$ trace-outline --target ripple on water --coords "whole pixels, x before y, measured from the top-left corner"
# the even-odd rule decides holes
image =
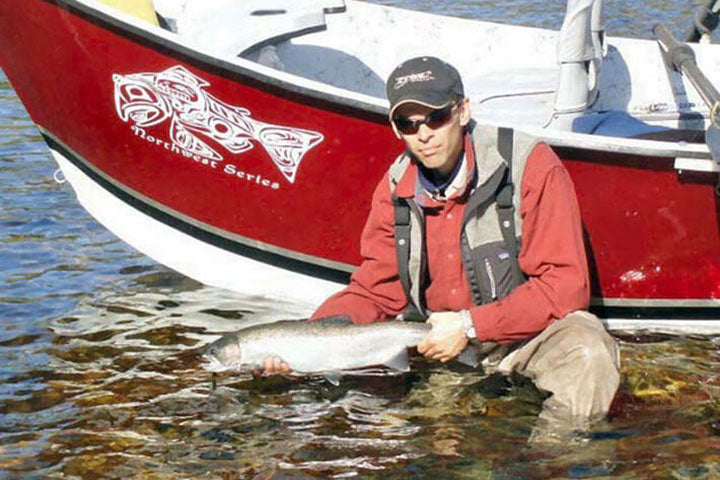
[[[718,359],[718,341],[701,338],[622,336],[625,381],[614,406],[612,422],[578,448],[568,445],[529,450],[527,442],[543,396],[518,379],[484,376],[455,367],[438,366],[417,357],[411,374],[369,377],[348,376],[336,387],[320,379],[263,379],[242,375],[218,376],[216,389],[199,363],[198,348],[240,325],[275,318],[282,312],[274,301],[260,301],[206,288],[162,293],[129,281],[125,295],[113,293],[81,299],[73,314],[47,323],[51,332],[9,335],[0,345],[0,352],[32,347],[31,357],[42,351],[46,361],[20,374],[4,376],[3,389],[12,386],[0,400],[0,445],[15,457],[2,467],[15,472],[41,472],[48,477],[113,478],[154,474],[157,478],[287,478],[340,478],[354,476],[368,478],[447,477],[448,471],[465,478],[664,478],[677,472],[709,479],[716,472],[718,437],[713,426],[720,416],[718,401],[719,380],[708,359]],[[124,275],[147,275],[147,268],[129,268]]]

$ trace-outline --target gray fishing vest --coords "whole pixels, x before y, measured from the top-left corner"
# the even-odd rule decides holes
[[[537,143],[537,139],[531,135],[511,129],[480,125],[472,121],[469,127],[475,152],[477,179],[470,191],[465,211],[461,236],[462,257],[474,304],[481,305],[501,299],[526,280],[518,264],[520,240],[518,233],[522,227],[520,212],[515,206],[520,204],[520,186],[528,155]],[[411,306],[403,316],[407,319],[422,319],[430,315],[425,306],[424,291],[428,283],[424,214],[413,198],[400,198],[395,195],[395,189],[411,162],[409,155],[405,153],[397,158],[388,171],[394,207],[395,236],[399,278]]]

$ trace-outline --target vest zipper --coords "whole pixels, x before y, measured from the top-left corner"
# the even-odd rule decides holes
[[[490,261],[488,259],[484,259],[486,271],[490,281],[491,295],[492,300],[497,300],[497,291],[495,279]]]

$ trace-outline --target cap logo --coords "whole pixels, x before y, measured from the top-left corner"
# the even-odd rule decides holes
[[[395,79],[394,89],[396,90],[401,88],[407,84],[410,83],[427,82],[435,79],[432,74],[433,71],[429,70],[424,72],[411,74],[409,75],[399,77]]]

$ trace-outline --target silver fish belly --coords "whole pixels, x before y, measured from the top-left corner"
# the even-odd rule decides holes
[[[287,363],[296,374],[307,374],[344,371],[382,365],[397,370],[408,370],[407,349],[415,346],[422,341],[430,330],[430,324],[394,321],[364,325],[354,325],[342,319],[331,318],[314,321],[283,321],[250,327],[225,336],[209,345],[204,353],[211,370],[234,370],[245,371],[263,367],[266,357],[277,356]]]

